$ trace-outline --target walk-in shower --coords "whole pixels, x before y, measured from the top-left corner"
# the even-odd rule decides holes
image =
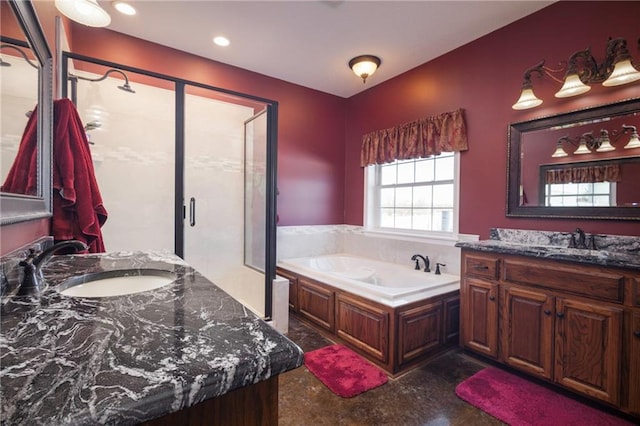
[[[153,250],[170,251],[182,257],[210,280],[265,318],[271,317],[271,287],[275,274],[275,123],[277,107],[274,102],[235,93],[134,68],[65,53],[67,66],[73,66],[73,74],[62,69],[69,82],[62,96],[70,92],[87,131],[91,131],[92,154],[96,176],[109,217],[102,230],[107,251]],[[122,90],[113,90],[114,83]]]

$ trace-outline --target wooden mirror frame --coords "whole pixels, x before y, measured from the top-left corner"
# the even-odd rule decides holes
[[[558,126],[579,123],[628,114],[635,111],[640,113],[640,98],[634,98],[595,107],[510,124],[508,131],[508,153],[507,174],[506,217],[557,218],[627,220],[640,220],[640,207],[558,207],[536,206],[520,206],[520,200],[522,139],[523,133],[553,128]]]

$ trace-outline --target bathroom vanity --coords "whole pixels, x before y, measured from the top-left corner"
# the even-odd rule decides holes
[[[594,236],[600,250],[566,248],[572,234],[492,229],[491,240],[459,243],[462,250],[461,319],[461,344],[469,350],[518,370],[606,404],[636,416],[640,416],[640,242],[638,237]]]
[[[300,348],[260,319],[245,307],[174,255],[148,252],[121,252],[96,255],[54,256],[43,270],[48,287],[39,297],[18,298],[7,295],[2,298],[0,356],[2,388],[0,406],[2,420],[8,424],[201,424],[277,424],[278,375],[302,365],[303,354]],[[154,290],[126,295],[97,298],[63,296],[58,290],[63,283],[77,275],[124,269],[153,269],[175,274],[175,281]]]

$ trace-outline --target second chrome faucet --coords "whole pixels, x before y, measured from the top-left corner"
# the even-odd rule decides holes
[[[414,254],[411,258],[412,261],[415,261],[415,268],[416,270],[420,270],[419,259],[422,259],[424,263],[424,272],[431,272],[430,267],[430,262],[428,256],[423,256],[418,254]]]

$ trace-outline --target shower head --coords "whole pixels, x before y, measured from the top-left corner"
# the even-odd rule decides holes
[[[124,84],[120,86],[116,86],[120,89],[127,92],[132,93],[136,93],[131,87],[128,82],[127,80]]]
[[[107,70],[103,76],[95,79],[69,74],[68,79],[73,81],[79,79],[87,81],[96,82],[102,81],[106,79],[111,73],[116,73],[121,74],[125,81],[123,85],[117,87],[122,90],[131,93],[136,93],[131,87],[127,75],[123,71],[116,69],[112,68]]]

